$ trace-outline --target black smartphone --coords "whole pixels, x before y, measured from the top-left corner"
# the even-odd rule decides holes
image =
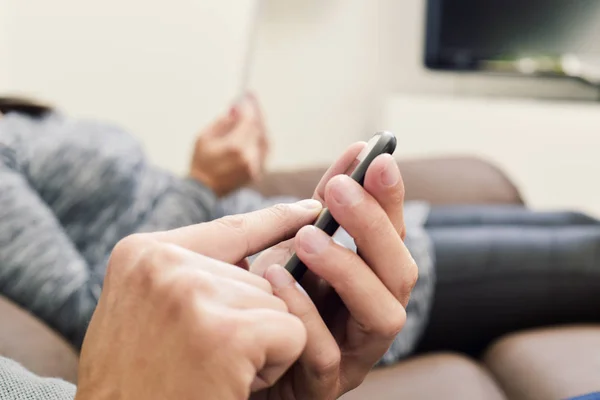
[[[345,173],[348,175],[362,186],[364,183],[365,176],[368,168],[374,159],[378,156],[385,153],[392,154],[395,150],[397,141],[395,135],[389,132],[383,131],[375,134],[368,142],[366,147],[362,150]],[[331,236],[338,230],[339,225],[332,216],[328,209],[324,208],[321,212],[313,225]],[[285,267],[298,282],[302,278],[307,269],[305,265],[300,260],[296,254],[293,254],[289,261],[286,263]]]

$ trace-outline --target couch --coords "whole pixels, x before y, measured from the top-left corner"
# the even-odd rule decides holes
[[[343,400],[374,399],[388,400],[409,399],[429,399],[494,400],[498,399],[533,400],[561,399],[600,389],[600,325],[550,327],[524,332],[515,332],[492,343],[480,358],[475,359],[459,354],[444,352],[417,355],[392,367],[374,370],[360,387],[344,396]],[[485,161],[468,157],[449,157],[400,162],[408,200],[420,199],[436,204],[523,204],[518,190],[502,172]],[[60,377],[72,382],[77,382],[77,353],[55,333],[38,320],[5,298],[0,296],[0,355],[16,360],[32,371],[42,376]],[[267,195],[285,194],[305,197],[309,196],[323,172],[323,167],[297,172],[272,173],[255,187]]]

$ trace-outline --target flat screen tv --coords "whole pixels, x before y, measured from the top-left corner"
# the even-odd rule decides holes
[[[568,76],[600,81],[600,0],[428,0],[427,8],[425,62],[428,68],[438,70],[473,71]]]

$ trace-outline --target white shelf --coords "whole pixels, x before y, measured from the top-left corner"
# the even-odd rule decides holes
[[[568,102],[435,96],[394,95],[385,102],[383,127],[397,133],[399,140],[398,156],[403,158],[454,154],[468,154],[480,156],[495,163],[508,173],[517,184],[530,205],[538,209],[574,209],[600,216],[600,185],[597,180],[600,173],[600,103],[588,102]]]

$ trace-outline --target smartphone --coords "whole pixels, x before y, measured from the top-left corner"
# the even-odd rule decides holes
[[[365,176],[369,166],[376,157],[384,153],[391,154],[395,151],[397,141],[395,135],[389,132],[385,131],[376,133],[368,142],[366,147],[362,150],[345,173],[348,175],[362,186],[364,183]],[[313,225],[322,230],[331,237],[338,230],[339,225],[332,216],[328,209],[324,208],[321,212]],[[286,263],[285,267],[297,281],[301,280],[307,269],[294,252],[290,260]]]

